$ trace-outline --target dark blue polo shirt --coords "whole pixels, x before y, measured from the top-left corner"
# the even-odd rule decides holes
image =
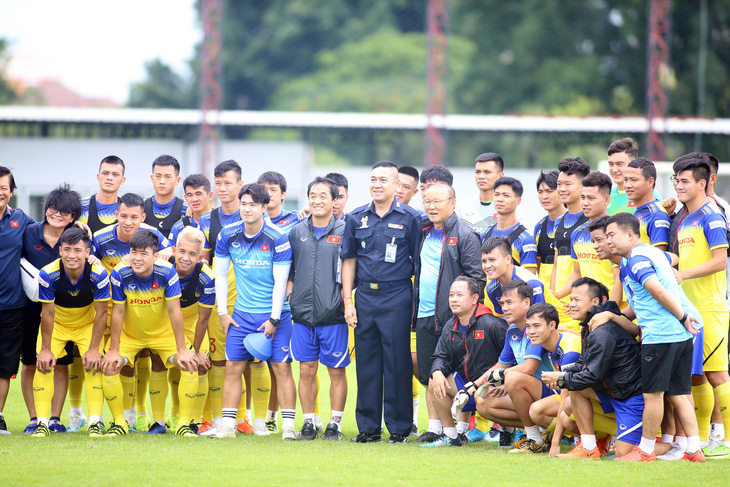
[[[46,242],[43,236],[43,223],[34,223],[27,226],[23,239],[22,257],[24,257],[35,267],[39,270],[50,263],[59,258],[60,239],[53,248]]]
[[[381,219],[375,211],[373,203],[357,208],[348,215],[341,254],[342,259],[357,258],[356,279],[367,282],[384,282],[411,279],[414,272],[414,263],[418,257],[422,234],[420,222],[421,218],[418,212],[394,198],[390,209]],[[398,246],[394,263],[385,262],[386,245],[392,243]]]
[[[0,310],[5,310],[23,308],[27,302],[21,283],[20,266],[21,251],[23,246],[23,237],[27,226],[36,222],[21,210],[7,208],[0,220]]]

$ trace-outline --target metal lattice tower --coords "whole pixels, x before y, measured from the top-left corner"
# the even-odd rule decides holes
[[[648,67],[647,76],[647,114],[649,125],[647,137],[647,154],[650,159],[656,161],[665,160],[665,147],[663,137],[664,131],[663,126],[660,134],[655,124],[658,119],[665,119],[668,112],[668,98],[665,89],[667,77],[669,73],[670,47],[670,18],[671,0],[652,0],[649,17]]]
[[[447,52],[448,43],[447,34],[448,25],[447,0],[429,0],[427,8],[427,22],[428,40],[427,63],[427,125],[425,133],[425,165],[443,165],[446,152],[446,146],[445,129],[441,128],[441,123],[446,110],[446,102]]]
[[[203,173],[212,177],[217,158],[219,138],[218,129],[218,117],[222,99],[222,89],[220,81],[221,67],[221,62],[220,58],[222,45],[219,28],[222,15],[222,0],[201,0],[201,6],[202,10],[203,40],[201,58],[200,104],[201,118],[201,126],[199,140],[201,149]]]

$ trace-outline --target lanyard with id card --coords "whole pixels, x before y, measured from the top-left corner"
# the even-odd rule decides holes
[[[397,244],[395,244],[395,237],[393,237],[391,243],[387,244],[386,243],[385,257],[384,261],[387,263],[395,263],[396,256],[397,250]]]

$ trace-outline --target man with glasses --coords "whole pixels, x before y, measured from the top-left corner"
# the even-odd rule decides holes
[[[415,272],[414,307],[415,315],[413,320],[416,333],[418,376],[420,382],[427,387],[430,378],[434,352],[444,325],[452,316],[449,304],[449,294],[451,285],[458,276],[465,276],[475,279],[479,284],[479,290],[483,289],[485,284],[480,261],[480,240],[477,234],[455,214],[455,193],[453,188],[444,184],[437,184],[429,188],[424,196],[424,207],[429,221],[423,230],[423,239]],[[439,439],[443,433],[442,426],[434,408],[429,406],[429,429],[415,441],[430,443]]]

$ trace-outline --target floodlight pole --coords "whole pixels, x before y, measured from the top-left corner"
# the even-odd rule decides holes
[[[201,123],[199,138],[202,160],[202,173],[211,178],[217,159],[219,139],[218,126],[218,117],[222,99],[222,89],[220,81],[221,69],[221,54],[222,42],[219,28],[222,16],[222,0],[201,0],[203,32],[203,41],[201,55],[200,103]]]
[[[670,47],[670,22],[671,0],[652,0],[650,5],[649,24],[647,86],[647,115],[649,127],[647,137],[647,156],[654,161],[665,161],[665,147],[663,136],[666,131],[664,125],[659,132],[656,125],[659,119],[665,120],[668,112],[668,98],[665,89],[669,75]]]
[[[427,7],[427,28],[428,34],[427,57],[427,124],[425,134],[425,165],[443,165],[446,153],[446,130],[443,126],[443,116],[446,110],[447,49],[448,45],[447,31],[448,27],[448,0],[429,0]]]

